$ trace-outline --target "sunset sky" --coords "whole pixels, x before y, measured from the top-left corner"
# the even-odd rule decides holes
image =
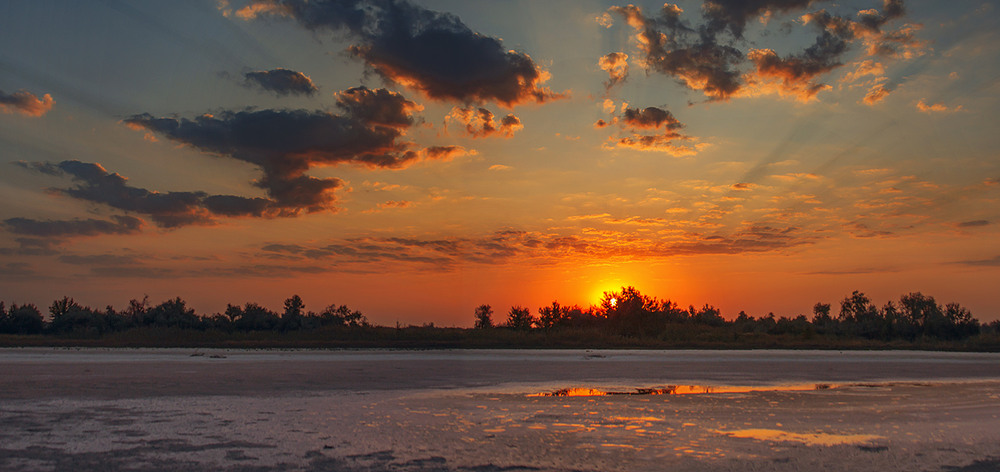
[[[277,310],[285,298],[298,293],[311,311],[336,302],[361,310],[372,322],[472,326],[474,307],[489,302],[501,317],[511,305],[596,304],[602,292],[626,285],[685,306],[715,304],[729,319],[742,309],[754,316],[810,314],[815,302],[836,303],[857,289],[880,305],[914,290],[966,306],[983,322],[1000,318],[1000,2],[913,0],[723,0],[625,3],[583,0],[425,1],[190,0],[166,2],[36,0],[0,4],[0,300],[43,306],[64,294],[98,308],[149,295],[154,304],[179,295],[203,315],[252,300]]]

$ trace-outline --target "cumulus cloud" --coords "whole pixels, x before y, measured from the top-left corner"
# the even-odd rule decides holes
[[[609,80],[603,84],[608,90],[622,83],[627,79],[628,73],[628,55],[621,52],[614,52],[601,57],[598,62],[599,68],[609,73]]]
[[[868,91],[861,101],[867,105],[872,106],[884,100],[895,88],[894,84],[890,84],[883,81],[878,81]]]
[[[280,96],[293,95],[314,95],[318,90],[310,78],[301,72],[294,71],[282,68],[278,68],[266,71],[255,71],[244,73],[244,84],[249,87],[258,87],[266,91],[272,92]]]
[[[807,13],[801,16],[802,23],[818,32],[814,43],[802,51],[782,55],[769,48],[753,48],[745,52],[740,49],[745,42],[742,38],[747,22],[756,17],[768,18],[771,14],[787,14],[803,10],[817,2],[810,0],[707,0],[702,7],[702,24],[696,27],[681,19],[683,9],[667,3],[657,15],[646,15],[640,8],[633,5],[611,7],[600,21],[607,26],[614,15],[622,17],[635,31],[634,41],[641,54],[638,62],[647,69],[673,77],[688,88],[703,93],[710,101],[727,100],[734,97],[774,94],[802,101],[813,101],[818,93],[831,87],[819,81],[822,76],[843,65],[842,59],[853,43],[860,40],[866,44],[870,55],[910,57],[920,53],[925,44],[915,38],[916,26],[908,25],[894,31],[884,31],[884,25],[904,14],[902,0],[884,0],[881,11],[876,9],[861,10],[855,19],[835,15],[823,10]]]
[[[454,107],[444,120],[447,127],[450,124],[458,125],[465,134],[474,138],[497,137],[509,138],[524,127],[519,118],[512,114],[508,114],[497,122],[493,113],[484,108],[466,107]]]
[[[252,0],[235,12],[239,18],[250,19],[264,15],[290,17],[309,30],[329,30],[346,33],[358,42],[349,48],[350,53],[364,61],[369,68],[385,80],[418,90],[433,99],[473,102],[495,102],[508,107],[523,103],[542,103],[563,97],[542,86],[550,77],[527,54],[505,49],[500,39],[476,33],[454,15],[429,10],[405,0],[364,0],[355,2],[335,1],[320,2],[303,0]]]
[[[111,220],[87,219],[59,220],[38,220],[26,218],[10,218],[3,221],[2,225],[5,230],[11,233],[42,238],[59,238],[85,236],[132,234],[141,232],[142,226],[142,220],[129,216],[113,216]],[[26,239],[21,242],[23,246],[50,248],[47,244],[33,243],[34,240]]]
[[[272,206],[291,213],[320,211],[330,209],[335,201],[334,190],[343,184],[337,178],[316,178],[305,174],[311,167],[350,164],[373,168],[402,168],[422,159],[448,159],[466,152],[462,147],[450,146],[414,149],[413,143],[403,140],[406,130],[416,122],[412,113],[421,110],[420,106],[389,90],[358,87],[337,93],[337,107],[346,113],[339,115],[323,111],[291,110],[262,110],[224,111],[216,115],[208,114],[193,118],[157,117],[148,114],[134,115],[123,122],[134,129],[145,130],[206,152],[246,162],[257,166],[264,175],[253,183],[264,190],[272,200]],[[231,208],[237,200],[217,198],[210,202],[220,211]]]
[[[51,95],[46,94],[40,98],[33,94],[24,90],[8,94],[0,90],[0,112],[7,113],[19,113],[28,116],[35,117],[39,117],[47,113],[52,108],[55,103]]]

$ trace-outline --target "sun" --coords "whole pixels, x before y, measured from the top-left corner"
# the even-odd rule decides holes
[[[615,307],[617,304],[617,298],[611,298],[609,301],[611,307]]]

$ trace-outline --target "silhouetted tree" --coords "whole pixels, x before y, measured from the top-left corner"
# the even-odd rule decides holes
[[[474,329],[488,329],[494,327],[492,319],[493,310],[489,304],[483,304],[475,309],[475,320]]]
[[[44,327],[44,321],[42,315],[36,306],[32,304],[21,305],[13,304],[7,311],[1,301],[0,303],[0,333],[13,334],[37,334],[41,333]]]
[[[320,316],[324,323],[339,326],[349,326],[353,327],[368,326],[367,320],[360,311],[352,311],[345,305],[336,306],[335,304],[331,304],[324,309]]]
[[[302,328],[303,318],[303,311],[305,307],[304,303],[298,295],[294,295],[284,301],[284,311],[281,318],[281,325],[283,330],[296,330]]]
[[[613,331],[626,336],[658,336],[665,331],[667,318],[662,311],[662,305],[655,299],[642,294],[633,287],[629,286],[622,288],[620,292],[604,292],[601,302],[601,310]]]
[[[566,324],[570,321],[570,316],[571,308],[559,304],[558,301],[553,301],[550,306],[538,308],[539,316],[536,322],[540,328],[548,330]]]
[[[155,326],[185,328],[189,329],[201,327],[201,319],[195,314],[194,310],[187,307],[186,302],[179,297],[165,301],[160,304],[149,309],[143,314],[143,324]]]
[[[508,314],[506,325],[508,327],[517,330],[530,330],[535,321],[529,309],[519,306],[512,306]]]

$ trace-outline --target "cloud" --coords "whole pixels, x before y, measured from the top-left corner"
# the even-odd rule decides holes
[[[967,228],[982,227],[987,226],[991,224],[988,220],[974,220],[973,221],[959,222],[956,226],[960,228]]]
[[[244,84],[249,87],[255,86],[267,91],[273,92],[279,96],[294,95],[312,95],[319,91],[310,78],[303,73],[281,68],[264,71],[258,71],[248,72],[244,74]]]
[[[250,163],[258,167],[264,175],[253,183],[264,190],[273,201],[271,205],[285,213],[314,212],[332,209],[335,201],[334,190],[343,185],[337,178],[316,178],[304,174],[312,167],[352,164],[370,168],[400,169],[422,159],[447,159],[466,153],[462,147],[442,146],[413,150],[413,143],[402,140],[406,130],[416,122],[412,113],[421,110],[420,106],[392,91],[359,87],[346,90],[337,94],[337,107],[346,113],[339,115],[321,111],[293,110],[267,110],[224,111],[216,115],[206,114],[193,119],[166,117],[157,118],[148,114],[134,115],[123,122],[134,129],[145,130],[206,152]],[[216,211],[232,207],[236,199],[215,199]],[[256,201],[263,206],[267,201]]]
[[[840,81],[849,83],[855,81],[858,79],[869,75],[879,77],[885,75],[885,68],[882,63],[871,60],[863,60],[857,64],[855,70],[846,74]]]
[[[59,254],[55,248],[64,241],[57,239],[45,237],[40,238],[36,237],[17,237],[14,242],[18,243],[18,247],[12,248],[0,248],[0,255],[42,256]]]
[[[634,128],[645,129],[657,129],[662,127],[666,130],[675,130],[684,127],[669,111],[655,107],[648,107],[643,109],[633,108],[626,108],[622,114],[621,121],[624,124]]]
[[[805,8],[816,2],[816,0],[705,0],[702,9],[703,15],[707,23],[707,30],[715,35],[726,29],[734,38],[741,38],[747,22],[756,17],[774,13],[786,13]]]
[[[103,254],[89,255],[82,255],[70,254],[58,257],[59,261],[67,264],[87,266],[112,266],[135,265],[141,262],[136,256],[128,255]]]
[[[601,57],[598,62],[599,68],[609,73],[609,80],[603,84],[609,90],[615,86],[621,84],[627,79],[628,73],[628,55],[621,52],[613,52]]]
[[[606,261],[610,258],[661,258],[705,254],[747,254],[777,251],[812,243],[813,239],[804,235],[795,227],[782,228],[761,224],[750,224],[730,233],[686,234],[679,238],[663,239],[614,230],[568,235],[529,231],[503,230],[476,237],[433,239],[400,237],[343,239],[317,245],[270,243],[261,248],[261,256],[275,259],[309,261],[324,260],[344,266],[357,265],[391,266],[398,270],[405,268],[399,263],[410,263],[415,267],[429,270],[450,271],[463,264],[499,264],[514,261],[532,261],[540,263],[578,262],[589,259]],[[660,226],[666,224],[662,219],[634,217],[611,218],[607,215],[596,215],[582,219],[596,219],[603,223],[627,227]]]
[[[433,99],[467,102],[494,102],[509,107],[523,103],[542,103],[564,97],[541,86],[550,76],[525,53],[507,50],[499,39],[474,32],[456,16],[429,10],[405,0],[366,0],[354,2],[336,1],[319,2],[303,0],[253,0],[235,13],[239,18],[249,19],[264,15],[290,17],[309,30],[329,30],[348,33],[357,43],[349,48],[350,53],[364,61],[371,70],[385,80],[418,90]]]
[[[459,125],[466,134],[474,138],[482,138],[495,136],[509,138],[513,137],[515,132],[523,129],[520,119],[513,114],[509,114],[497,122],[493,113],[484,108],[462,107],[453,107],[451,111],[445,118],[445,125],[447,126],[452,123]]]
[[[937,103],[929,105],[922,99],[917,103],[916,107],[919,111],[930,114],[935,113],[953,113],[964,109],[961,105],[954,107],[949,107],[941,103]]]
[[[616,117],[610,123],[600,119],[594,127],[601,128],[616,124],[620,126],[624,134],[611,138],[607,141],[606,146],[653,152],[661,152],[676,156],[689,156],[697,153],[702,144],[687,145],[679,143],[694,142],[693,138],[681,134],[679,130],[685,126],[668,111],[658,107],[632,108],[627,106],[623,109],[620,117]],[[647,134],[641,134],[636,131],[657,131],[662,128],[660,134],[651,135]]]
[[[109,173],[101,164],[69,160],[57,164],[47,163],[21,164],[27,168],[52,175],[68,175],[77,185],[64,189],[51,189],[56,193],[126,211],[149,215],[158,226],[170,228],[199,224],[213,224],[215,216],[247,216],[262,217],[291,216],[296,208],[287,208],[270,199],[226,195],[210,195],[204,192],[157,192],[128,185],[127,178],[115,173]],[[113,217],[118,221],[132,222],[138,232],[139,219],[131,217]],[[286,196],[286,202],[297,203],[291,198]]]
[[[989,259],[976,260],[972,260],[958,261],[954,263],[958,264],[971,266],[990,267],[1000,267],[1000,255],[994,257]]]
[[[422,106],[405,98],[401,94],[385,89],[372,89],[362,86],[345,90],[336,94],[337,107],[346,112],[348,116],[372,126],[382,126],[394,128],[408,128],[415,123],[414,113],[424,110]]]
[[[883,82],[877,82],[869,89],[862,101],[866,105],[872,106],[884,100],[891,92],[895,90],[895,84]]]
[[[143,224],[142,220],[129,216],[111,216],[112,221],[95,219],[53,220],[38,220],[20,217],[3,220],[2,225],[5,230],[11,233],[44,238],[58,238],[88,236],[135,234],[141,232]],[[23,247],[34,247],[46,249],[50,248],[49,244],[30,239],[18,239]]]
[[[49,112],[55,103],[51,95],[46,94],[40,98],[33,94],[24,90],[17,91],[11,94],[7,94],[0,90],[0,112],[11,114],[16,112],[28,116],[35,117],[39,117]]]
[[[775,13],[786,14],[805,9],[817,1],[809,0],[707,0],[702,7],[702,24],[696,28],[680,18],[683,11],[675,5],[666,4],[656,16],[647,16],[638,6],[612,7],[600,21],[609,26],[612,13],[620,16],[635,30],[634,41],[641,54],[639,62],[646,68],[674,78],[691,90],[699,91],[712,101],[727,100],[734,97],[774,94],[803,101],[813,101],[818,93],[831,87],[819,82],[820,77],[843,65],[841,60],[853,42],[861,40],[868,46],[870,55],[910,57],[920,53],[925,44],[915,38],[916,26],[907,25],[896,31],[882,31],[886,23],[904,15],[901,0],[885,0],[881,12],[873,9],[859,11],[857,20],[834,15],[824,9],[801,16],[802,23],[816,30],[817,36],[813,44],[800,52],[781,55],[769,48],[754,48],[744,52],[739,48],[748,43],[741,38],[747,23],[753,17],[766,18]]]

